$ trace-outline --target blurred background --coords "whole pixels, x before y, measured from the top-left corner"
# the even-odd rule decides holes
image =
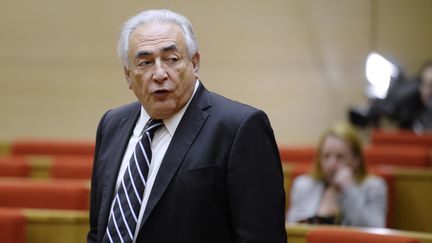
[[[406,0],[326,0],[213,1],[184,0],[180,1],[130,1],[98,0],[88,1],[42,0],[36,1],[0,0],[0,106],[0,138],[5,140],[25,137],[93,139],[98,121],[106,110],[135,100],[133,94],[128,90],[116,52],[117,36],[122,23],[140,10],[152,8],[167,8],[185,14],[193,23],[200,46],[201,58],[200,76],[206,87],[225,96],[262,109],[268,113],[278,142],[282,144],[308,144],[316,141],[321,132],[335,122],[346,119],[348,107],[366,102],[365,91],[366,82],[365,69],[366,57],[371,51],[375,51],[398,62],[409,75],[414,75],[424,61],[432,56],[431,0]]]

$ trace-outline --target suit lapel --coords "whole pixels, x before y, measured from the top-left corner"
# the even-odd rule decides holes
[[[103,237],[107,224],[111,206],[112,200],[114,193],[118,174],[123,157],[131,135],[136,123],[140,113],[140,106],[137,101],[137,108],[132,111],[129,116],[125,116],[119,123],[119,126],[115,134],[112,139],[113,141],[109,151],[104,157],[108,158],[109,163],[106,167],[106,172],[104,178],[102,179],[103,187],[100,212],[102,212],[100,215],[99,221],[101,225],[102,233],[100,237]]]
[[[208,97],[208,91],[200,84],[198,89],[183,117],[172,139],[163,159],[152,189],[142,220],[141,227],[146,221],[168,186],[170,182],[183,160],[187,152],[196,138],[209,115],[204,109],[210,106],[210,103]]]

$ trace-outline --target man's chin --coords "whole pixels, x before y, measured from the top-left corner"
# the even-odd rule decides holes
[[[163,104],[157,105],[155,105],[149,114],[152,118],[157,119],[164,119],[172,117],[178,110],[175,106],[171,105]]]

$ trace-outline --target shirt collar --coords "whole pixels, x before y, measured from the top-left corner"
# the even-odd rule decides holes
[[[175,114],[171,117],[166,119],[163,119],[164,124],[170,135],[173,136],[185,112],[196,92],[198,88],[200,83],[197,78],[195,85],[193,93],[191,97],[183,108],[181,109]],[[139,137],[142,133],[145,125],[150,118],[150,117],[143,107],[142,105],[141,108],[140,116],[133,132],[134,136]]]

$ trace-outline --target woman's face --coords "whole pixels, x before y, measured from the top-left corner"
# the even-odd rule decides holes
[[[349,168],[354,172],[358,166],[358,159],[354,156],[350,147],[345,141],[335,136],[329,135],[325,139],[320,152],[320,163],[322,171],[327,182],[331,182],[334,178],[338,171],[343,168]]]

